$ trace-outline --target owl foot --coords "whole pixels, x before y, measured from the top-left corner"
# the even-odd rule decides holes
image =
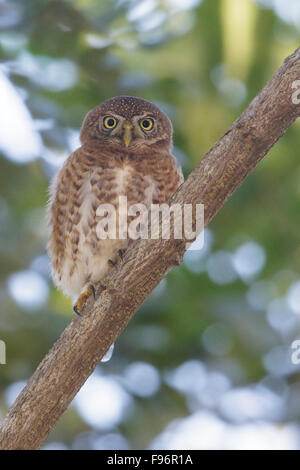
[[[118,252],[118,256],[119,260],[121,260],[122,261],[124,256],[125,250],[119,249]],[[117,264],[117,262],[112,260],[113,259],[109,259],[108,262],[109,266],[111,267],[115,267]]]
[[[73,308],[74,312],[78,315],[81,316],[81,313],[84,306],[86,302],[92,294],[95,299],[95,288],[93,285],[89,285],[89,287],[81,294],[77,300],[77,301]]]

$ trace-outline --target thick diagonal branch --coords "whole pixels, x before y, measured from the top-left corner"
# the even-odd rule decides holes
[[[138,308],[173,265],[180,263],[185,249],[184,240],[138,240],[128,249],[123,263],[98,285],[96,300],[85,309],[84,316],[73,320],[38,367],[36,371],[9,411],[0,428],[0,449],[35,449],[40,447],[57,421],[110,346],[118,337]],[[205,225],[209,223],[216,213],[256,165],[283,134],[300,114],[294,82],[300,79],[300,48],[289,57],[271,80],[226,133],[206,155],[201,162],[172,198],[172,203],[205,204]]]

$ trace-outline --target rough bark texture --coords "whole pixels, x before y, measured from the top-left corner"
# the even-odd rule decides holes
[[[185,242],[181,240],[138,240],[132,244],[125,255],[124,262],[97,286],[96,300],[88,304],[82,317],[74,318],[39,366],[1,424],[0,431],[0,449],[36,449],[40,447],[59,418],[110,346],[115,341],[139,307],[173,265],[180,264],[185,248]],[[300,79],[300,47],[289,57],[271,80],[226,133],[207,154],[172,198],[172,203],[203,203],[205,207],[205,226],[209,223],[216,213],[256,165],[283,134],[300,114],[300,104],[293,104],[292,97],[295,90],[292,86],[293,82]]]

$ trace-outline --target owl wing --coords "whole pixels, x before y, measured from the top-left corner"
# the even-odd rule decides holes
[[[50,188],[50,199],[48,209],[48,218],[51,232],[48,250],[51,259],[53,279],[58,286],[66,269],[71,277],[79,256],[86,252],[87,245],[91,251],[97,251],[99,243],[96,234],[96,211],[100,204],[109,203],[114,203],[116,196],[116,190],[117,186],[115,169],[108,166],[105,162],[80,148],[69,157],[53,181]]]

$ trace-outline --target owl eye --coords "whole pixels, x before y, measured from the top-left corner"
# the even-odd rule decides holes
[[[150,131],[153,127],[154,123],[153,119],[149,118],[145,118],[140,121],[140,127],[145,131]]]
[[[110,116],[106,116],[103,121],[104,127],[108,129],[112,129],[116,126],[118,121],[114,117]]]

